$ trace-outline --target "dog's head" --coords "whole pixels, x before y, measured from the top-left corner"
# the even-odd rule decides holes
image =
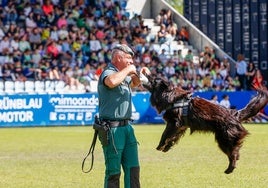
[[[151,94],[150,101],[152,106],[156,108],[158,112],[159,113],[160,113],[164,110],[167,109],[171,102],[168,97],[168,94],[171,90],[170,83],[166,80],[163,78],[157,77],[153,75],[144,75],[148,78],[148,82],[144,83],[143,84],[144,88],[146,88]]]
[[[151,94],[150,99],[151,105],[157,109],[158,113],[160,113],[165,110],[171,107],[176,102],[180,99],[187,98],[192,94],[191,91],[184,90],[178,87],[174,87],[169,81],[162,77],[158,77],[154,75],[145,75],[148,80],[147,82],[142,84],[144,88],[148,90]]]

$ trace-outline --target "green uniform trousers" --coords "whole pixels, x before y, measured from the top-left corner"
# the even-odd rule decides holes
[[[139,175],[140,167],[139,169],[138,148],[138,143],[135,136],[133,127],[129,124],[129,125],[112,128],[109,130],[108,139],[108,145],[103,146],[103,151],[105,160],[105,164],[106,168],[105,173],[104,188],[119,188],[120,183],[121,165],[124,173],[124,188],[140,188]]]

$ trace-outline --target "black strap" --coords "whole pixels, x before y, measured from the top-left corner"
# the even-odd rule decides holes
[[[89,151],[85,158],[83,159],[82,166],[82,170],[84,173],[88,173],[92,170],[94,161],[94,151],[96,143],[98,133],[99,132],[95,130],[94,136],[92,142],[91,146],[90,147]],[[89,170],[84,170],[84,165],[87,158],[91,153],[92,158],[91,159],[91,165]]]
[[[108,121],[108,123],[111,129],[112,128],[119,127],[128,125],[129,124],[129,120],[120,120],[118,121]]]

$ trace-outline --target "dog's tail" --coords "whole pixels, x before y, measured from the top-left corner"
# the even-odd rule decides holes
[[[263,88],[255,88],[257,91],[257,95],[252,98],[246,106],[242,109],[237,111],[236,114],[237,115],[240,122],[242,122],[256,115],[262,109],[263,109],[268,102],[268,93],[267,89]]]

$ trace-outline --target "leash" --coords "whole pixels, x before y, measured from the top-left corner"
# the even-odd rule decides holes
[[[86,156],[83,160],[82,165],[82,170],[84,173],[88,173],[92,170],[94,162],[94,151],[96,143],[98,132],[99,131],[95,130],[94,136],[89,150]],[[90,170],[84,170],[84,165],[86,160],[91,153],[91,165],[89,169]]]
[[[83,160],[82,165],[82,170],[84,173],[88,173],[92,170],[94,162],[94,151],[99,131],[103,131],[104,130],[110,132],[111,136],[112,144],[115,150],[116,154],[118,154],[118,152],[115,145],[114,140],[114,139],[113,135],[111,131],[111,127],[110,123],[108,123],[108,127],[106,124],[102,126],[100,122],[97,116],[95,116],[95,122],[93,126],[93,127],[95,130],[93,139],[89,150],[87,154]],[[85,162],[90,155],[91,155],[91,164],[89,169],[87,170],[84,169],[85,163]],[[101,126],[103,127],[101,128],[99,127]],[[100,124],[98,124],[99,122]],[[107,134],[106,136],[108,136]]]

